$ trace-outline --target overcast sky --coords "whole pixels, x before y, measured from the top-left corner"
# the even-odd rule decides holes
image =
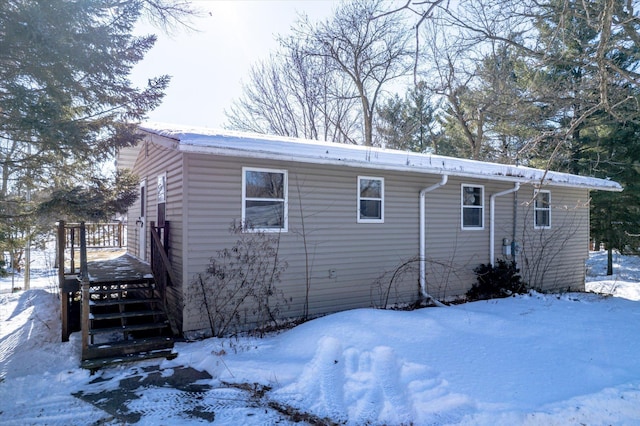
[[[224,112],[241,93],[241,80],[246,80],[251,64],[267,56],[277,45],[275,39],[278,34],[286,35],[299,12],[303,12],[313,19],[324,19],[330,16],[337,2],[333,0],[266,0],[240,1],[211,0],[192,2],[204,12],[202,18],[194,19],[193,24],[199,31],[195,32],[181,32],[168,36],[154,28],[145,26],[141,31],[158,34],[158,42],[133,72],[133,81],[140,84],[150,77],[166,74],[172,75],[172,79],[162,105],[149,115],[149,120],[181,124],[221,128],[225,121]]]

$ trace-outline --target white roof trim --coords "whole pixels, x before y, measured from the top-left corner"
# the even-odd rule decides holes
[[[553,185],[611,191],[621,191],[622,187],[615,181],[518,166],[500,164],[394,150],[291,138],[204,128],[193,128],[161,123],[144,123],[139,127],[152,135],[162,136],[177,141],[175,147],[178,151],[226,156],[239,156],[243,157],[331,165],[335,165],[430,174],[445,175],[547,185]]]

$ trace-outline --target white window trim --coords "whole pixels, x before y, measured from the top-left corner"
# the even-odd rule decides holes
[[[533,213],[534,229],[538,230],[549,229],[551,228],[552,221],[551,206],[551,190],[534,190]],[[536,200],[539,193],[545,193],[549,194],[549,204],[547,208],[536,208]],[[537,224],[537,214],[536,216],[537,211],[548,211],[549,223],[550,224],[541,226]]]
[[[462,230],[471,231],[481,231],[485,229],[485,206],[484,202],[485,194],[485,189],[484,185],[474,184],[461,184],[460,193],[460,222]],[[464,202],[464,187],[477,188],[481,188],[481,206],[471,206],[465,207]],[[481,211],[481,226],[464,226],[464,208],[478,209],[482,210]]]
[[[267,200],[266,198],[246,198],[246,176],[247,172],[255,172],[280,173],[284,175],[283,184],[284,188],[283,189],[284,199],[279,199],[273,198],[268,200],[283,201],[284,205],[283,209],[284,211],[283,228],[260,228],[256,227],[249,229],[244,228],[245,232],[263,232],[267,233],[272,232],[277,233],[288,232],[288,171],[284,169],[271,169],[265,168],[243,167],[242,170],[242,202],[241,215],[243,226],[243,229],[246,222],[246,201],[256,201]]]
[[[358,176],[357,181],[357,223],[384,223],[384,219],[385,191],[385,185],[384,178],[380,177],[364,176]],[[361,218],[360,210],[361,200],[379,200],[381,203],[381,215],[380,219],[371,219]],[[371,180],[379,180],[381,183],[381,197],[379,198],[361,197],[361,183],[360,183],[362,179]]]

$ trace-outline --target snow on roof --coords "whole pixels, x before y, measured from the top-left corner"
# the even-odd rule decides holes
[[[145,123],[140,126],[141,130],[177,141],[176,150],[187,152],[312,163],[338,165],[431,174],[479,178],[545,185],[553,185],[612,191],[621,191],[622,187],[615,181],[519,166],[501,164],[395,150],[267,135],[246,133],[224,130],[204,128],[197,128],[161,123]]]

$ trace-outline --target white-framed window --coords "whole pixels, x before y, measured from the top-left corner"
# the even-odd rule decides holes
[[[480,185],[475,185],[461,184],[461,228],[467,230],[480,230],[484,229],[484,186]]]
[[[384,178],[363,176],[358,176],[357,184],[358,186],[358,195],[357,200],[358,204],[357,223],[384,223]]]
[[[246,229],[270,232],[286,232],[288,228],[288,174],[286,170],[265,169],[244,167],[243,171],[242,194],[242,221]]]
[[[551,227],[551,193],[547,190],[534,190],[534,229],[547,229]]]

